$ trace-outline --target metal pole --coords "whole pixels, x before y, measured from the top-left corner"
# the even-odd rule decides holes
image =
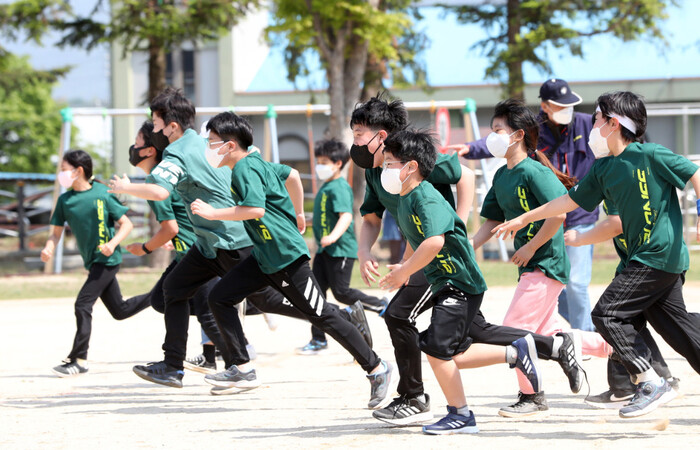
[[[280,162],[279,155],[278,138],[276,124],[276,120],[277,114],[274,105],[269,104],[267,114],[266,112],[266,117],[269,121],[270,133],[272,156],[272,162],[277,164]]]
[[[61,115],[63,120],[62,131],[62,140],[60,150],[57,174],[60,170],[60,165],[64,154],[70,147],[73,115],[71,108],[65,108],[61,110]],[[62,272],[62,264],[64,245],[64,232],[61,237],[54,252],[54,273],[58,274]],[[60,187],[60,194],[64,193],[66,189],[59,185]],[[55,196],[54,201],[54,208],[58,196]],[[58,184],[58,176],[56,181]]]
[[[19,250],[22,251],[26,250],[26,235],[25,222],[24,193],[24,181],[17,181],[17,199],[18,203],[17,212],[18,227],[19,245]]]

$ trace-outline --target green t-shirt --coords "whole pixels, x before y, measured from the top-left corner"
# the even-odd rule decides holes
[[[526,158],[511,169],[505,165],[498,169],[493,179],[492,187],[487,194],[482,206],[481,217],[501,222],[515,218],[552,200],[566,194],[566,189],[551,170],[531,158]],[[531,272],[538,268],[549,278],[568,284],[570,264],[565,248],[562,226],[553,237],[537,250],[526,266],[519,268],[519,276],[526,272]],[[514,244],[516,250],[531,240],[540,230],[545,220],[541,220],[530,224],[516,233]]]
[[[382,168],[365,169],[366,187],[364,201],[360,208],[360,212],[362,216],[373,213],[381,218],[385,209],[389,211],[395,218],[397,214],[397,207],[399,195],[390,194],[381,186],[381,178]],[[450,156],[439,153],[434,169],[426,180],[434,186],[450,204],[454,208],[455,204],[451,185],[456,184],[461,179],[462,173],[461,165],[458,160],[458,156],[456,153]]]
[[[414,250],[427,238],[445,234],[445,244],[437,256],[423,269],[434,293],[448,283],[469,294],[476,295],[483,293],[487,288],[482,274],[475,260],[474,251],[468,239],[466,227],[453,208],[436,189],[432,184],[423,181],[408,194],[399,197],[396,219],[400,229]]]
[[[156,219],[159,223],[170,220],[175,220],[178,226],[178,234],[171,240],[176,251],[175,260],[180,261],[195,242],[196,236],[192,225],[187,214],[187,208],[177,192],[173,191],[167,199],[162,201],[153,201],[149,200],[148,203],[152,210]],[[146,183],[155,183],[150,175],[146,179]]]
[[[110,241],[115,235],[114,222],[120,219],[128,210],[114,195],[107,192],[109,188],[98,182],[94,182],[91,189],[84,191],[69,190],[59,197],[50,221],[50,225],[63,226],[67,221],[76,239],[78,248],[84,263],[84,267],[89,270],[94,263],[98,263],[108,266],[118,266],[122,261],[121,247],[117,246],[112,256],[104,256],[97,247]]]
[[[186,207],[187,214],[197,237],[195,245],[205,257],[211,259],[216,257],[216,249],[232,250],[251,246],[252,244],[245,232],[241,223],[236,221],[211,221],[191,213],[191,204],[195,199],[200,199],[217,209],[231,207],[235,205],[229,191],[231,171],[226,167],[215,169],[206,161],[205,155],[206,141],[192,129],[188,129],[181,138],[166,147],[162,161],[151,171],[151,177],[154,183],[166,189],[171,193],[175,191],[179,194]]]
[[[337,224],[340,213],[353,213],[353,195],[352,190],[345,178],[340,177],[324,183],[317,193],[314,202],[312,229],[318,246],[318,253],[324,253],[333,257],[343,257],[356,259],[358,250],[353,221],[348,228],[335,243],[324,248],[320,246],[321,238],[330,234]]]
[[[253,254],[263,272],[268,274],[277,272],[304,255],[309,256],[309,252],[305,242],[298,229],[293,205],[285,186],[284,181],[280,176],[284,172],[280,165],[264,161],[256,151],[237,162],[231,174],[231,192],[236,203],[241,206],[258,207],[266,209],[263,218],[242,221],[254,247]]]
[[[670,273],[681,273],[689,268],[689,257],[683,234],[683,222],[676,189],[682,189],[698,168],[694,163],[662,146],[654,143],[631,143],[620,155],[598,159],[584,178],[569,191],[569,196],[582,208],[591,211],[604,199],[611,200],[618,209],[623,228],[623,233],[627,246],[626,266],[633,260],[653,268]]]
[[[613,238],[613,242],[615,250],[621,260],[616,269],[616,272],[619,273],[626,267],[627,251],[627,246],[626,242],[622,233]],[[617,208],[612,201],[608,200],[603,200],[603,206],[604,212],[609,216],[619,216],[619,212]]]

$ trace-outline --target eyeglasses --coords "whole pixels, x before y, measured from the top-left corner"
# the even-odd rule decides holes
[[[399,160],[391,161],[387,161],[385,160],[382,165],[382,169],[385,170],[387,169],[389,165],[396,164],[405,164],[408,162],[406,161]]]

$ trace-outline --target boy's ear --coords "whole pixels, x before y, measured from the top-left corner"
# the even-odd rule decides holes
[[[230,140],[225,143],[230,145],[231,152],[236,150],[240,149],[240,147],[235,141],[231,140]]]

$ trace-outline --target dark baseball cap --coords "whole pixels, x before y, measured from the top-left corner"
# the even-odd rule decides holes
[[[573,106],[581,103],[582,99],[579,95],[572,91],[568,84],[565,80],[553,78],[543,83],[540,89],[539,97],[544,101],[548,101],[559,106]]]

